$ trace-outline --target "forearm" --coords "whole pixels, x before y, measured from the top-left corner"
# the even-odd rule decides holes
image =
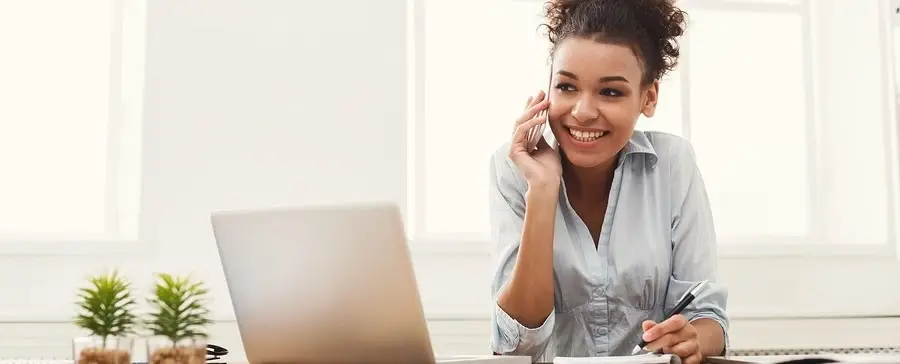
[[[533,328],[540,326],[553,310],[553,237],[559,187],[559,182],[530,187],[526,195],[525,215],[521,241],[515,265],[510,275],[508,282],[498,295],[498,305],[511,317],[526,327]]]
[[[725,347],[725,334],[720,324],[713,319],[705,318],[700,318],[692,322],[692,324],[697,331],[698,341],[700,345],[701,353],[703,357],[722,355]]]

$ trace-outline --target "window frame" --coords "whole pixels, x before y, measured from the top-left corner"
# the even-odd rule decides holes
[[[108,123],[106,143],[105,218],[106,231],[99,234],[52,234],[38,233],[12,234],[0,232],[0,255],[72,255],[127,254],[143,251],[139,235],[139,219],[141,155],[141,135],[143,104],[144,62],[146,31],[146,0],[111,0],[112,11],[110,43]]]

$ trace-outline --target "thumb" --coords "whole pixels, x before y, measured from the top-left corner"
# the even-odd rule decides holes
[[[657,324],[653,321],[651,320],[647,320],[642,323],[642,330],[646,332],[647,331],[656,325]]]

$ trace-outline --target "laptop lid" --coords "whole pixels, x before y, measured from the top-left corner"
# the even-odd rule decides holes
[[[250,363],[388,363],[434,363],[434,357],[399,211],[394,204],[368,203],[305,207],[283,207],[266,209],[214,212],[211,217],[214,234],[245,351]]]

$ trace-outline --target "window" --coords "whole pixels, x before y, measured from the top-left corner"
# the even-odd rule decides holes
[[[0,3],[0,42],[4,49],[0,64],[0,164],[3,170],[0,187],[0,238],[15,240],[121,239],[134,232],[136,221],[138,143],[136,122],[140,114],[141,49],[142,13],[143,9],[137,1],[114,0],[94,1],[39,0]]]
[[[682,40],[682,55],[678,69],[662,81],[659,111],[654,118],[640,118],[637,129],[666,131],[691,139],[708,188],[722,252],[767,251],[778,253],[828,249],[863,251],[878,254],[893,252],[895,224],[896,165],[891,98],[885,96],[888,76],[879,0],[854,2],[694,0],[680,2],[689,15],[688,32]],[[539,30],[544,1],[422,0],[420,52],[419,111],[414,121],[415,190],[410,209],[416,215],[411,237],[426,240],[486,240],[488,235],[486,158],[510,136],[511,125],[529,95],[546,86],[549,69],[547,59],[549,44]]]
[[[897,142],[890,25],[893,13],[884,0],[838,1],[790,0],[682,0],[678,2],[690,15],[679,68],[662,81],[659,109],[653,118],[638,120],[638,129],[667,131],[692,140],[714,210],[719,243],[719,278],[729,286],[729,315],[743,319],[797,317],[900,315],[900,291],[882,289],[900,279],[897,243]],[[417,248],[453,252],[457,266],[464,255],[472,268],[484,264],[489,246],[486,185],[488,156],[509,139],[513,119],[520,113],[528,96],[547,85],[547,42],[538,31],[544,0],[414,0],[415,43],[414,112],[410,122],[409,236]],[[488,277],[471,275],[441,289],[457,300],[452,307],[483,307],[484,303],[460,294],[468,287],[483,287]],[[847,301],[847,294],[868,299]]]

